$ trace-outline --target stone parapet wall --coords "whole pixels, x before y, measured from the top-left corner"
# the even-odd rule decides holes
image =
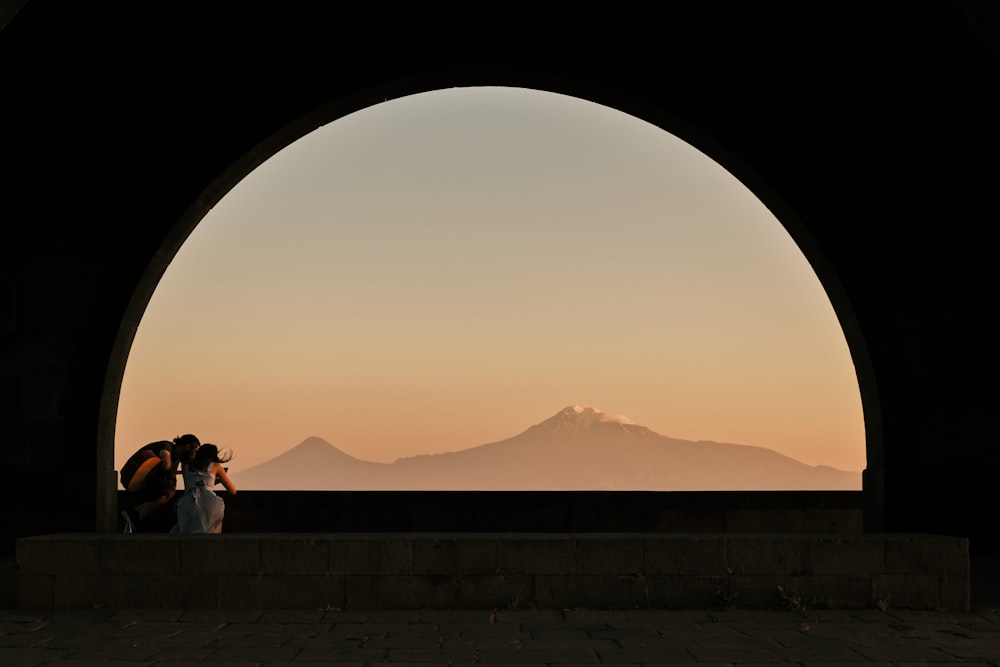
[[[858,491],[691,491],[687,492],[587,491],[271,491],[242,490],[235,496],[225,495],[226,515],[223,529],[226,533],[401,532],[692,532],[729,533],[733,532],[858,533],[865,531],[862,492]],[[125,507],[124,492],[119,492],[118,507]]]
[[[25,609],[92,608],[276,608],[299,609],[533,608],[670,609],[820,607],[843,608],[904,608],[964,610],[970,609],[969,554],[967,539],[923,534],[852,534],[448,533],[232,534],[189,536],[162,534],[66,534],[26,537],[17,541],[17,607]]]

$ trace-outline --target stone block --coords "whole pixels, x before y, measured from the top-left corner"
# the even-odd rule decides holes
[[[329,572],[333,574],[356,575],[408,575],[413,573],[413,538],[375,538],[360,536],[343,536],[333,540],[331,544],[331,559]]]
[[[54,593],[55,608],[127,608],[131,609],[180,608],[179,591],[182,586],[182,576],[165,574],[167,575],[86,575],[61,577],[55,582]]]
[[[727,543],[724,537],[704,537],[692,534],[678,536],[667,536],[644,538],[644,572],[646,576],[661,575],[727,575]]]
[[[972,602],[971,597],[970,581],[967,576],[951,574],[944,574],[940,577],[941,583],[940,609],[952,611],[970,611]]]
[[[322,537],[298,536],[285,536],[277,537],[270,536],[260,539],[260,571],[270,576],[297,575],[327,575],[331,570],[331,551],[330,540]]]
[[[556,609],[563,608],[575,608],[580,606],[580,595],[581,577],[570,574],[538,574],[533,577],[533,587],[531,597],[522,606],[528,608]]]
[[[570,537],[557,538],[535,537],[501,537],[501,571],[505,574],[533,574],[537,575],[576,574],[576,550],[575,541]]]
[[[354,609],[416,609],[425,607],[444,608],[454,603],[458,593],[458,578],[451,576],[388,576],[345,576],[345,608]]]
[[[806,538],[798,537],[784,537],[780,535],[765,536],[749,536],[729,537],[727,555],[728,567],[733,575],[788,575],[810,573],[810,568]]]
[[[500,543],[496,536],[471,537],[456,540],[456,561],[457,573],[461,575],[497,575],[500,571]]]
[[[106,575],[102,577],[101,587],[108,607],[142,609],[151,606],[155,608],[162,597],[156,588],[144,589],[148,579],[146,575],[124,575],[118,576]]]
[[[837,536],[827,537],[818,536],[808,542],[808,555],[812,573],[819,575],[848,574],[874,575],[885,573],[885,540],[880,536],[871,536],[856,535],[841,537]]]
[[[903,609],[941,609],[941,580],[939,574],[910,574],[890,573],[873,577],[873,597],[877,607]]]
[[[727,599],[729,592],[729,580],[727,576],[720,575],[663,574],[665,575],[648,575],[644,576],[645,592],[650,609],[710,609],[719,607]]]
[[[915,574],[931,572],[942,574],[960,574],[967,573],[969,569],[969,548],[968,539],[926,534],[890,535],[886,541],[886,572],[896,574]]]
[[[577,575],[577,606],[588,609],[644,609],[650,607],[646,578],[640,575],[609,575]]]
[[[802,513],[802,521],[801,530],[806,533],[829,533],[834,532],[834,524],[832,515],[829,509],[823,508],[821,509],[805,509]]]
[[[160,609],[190,609],[211,608],[215,606],[216,596],[216,588],[215,577],[189,577],[167,574],[169,575],[156,575],[104,576],[101,580],[97,606],[113,608]]]
[[[640,537],[627,537],[579,536],[576,540],[576,571],[578,575],[641,575],[644,571],[645,543]]]
[[[388,609],[413,609],[428,607],[446,606],[446,601],[454,599],[457,593],[457,581],[455,577],[447,576],[383,576],[373,578],[368,582],[373,608]]]
[[[105,577],[94,573],[83,575],[67,575],[58,577],[53,588],[53,603],[56,608],[63,609],[96,609],[104,606],[115,607],[118,602],[117,581],[105,582]]]
[[[377,597],[376,582],[382,578],[371,575],[350,575],[344,575],[344,600],[343,609],[360,610],[366,610],[377,609]]]
[[[256,575],[261,571],[260,554],[260,543],[257,539],[247,538],[221,538],[215,535],[193,536],[186,537],[180,544],[180,557],[181,573],[186,576],[212,575],[217,576],[240,575]]]
[[[836,533],[859,534],[864,531],[864,523],[863,512],[859,509],[828,509],[831,525],[829,530]]]
[[[872,574],[814,574],[812,575],[791,575],[786,577],[778,584],[782,607],[790,609],[865,608],[873,607],[871,580]]]
[[[151,607],[177,609],[209,609],[218,608],[218,575],[213,573],[209,575],[186,575],[158,578],[150,583],[146,594],[157,598]]]
[[[404,578],[403,585],[392,587],[389,592],[379,591],[378,602],[381,608],[416,608],[445,609],[454,607],[458,598],[460,577],[453,575],[427,575]],[[409,601],[410,607],[396,607],[397,598],[400,604]]]
[[[106,575],[172,575],[180,573],[180,539],[176,536],[158,534],[156,535],[123,535],[98,541],[99,549],[99,573]]]
[[[457,562],[457,539],[439,539],[433,538],[431,539],[418,539],[413,542],[413,574],[418,575],[448,575],[455,576],[460,574]]]
[[[262,577],[257,584],[257,607],[265,609],[341,609],[344,604],[344,577],[340,575],[297,576],[279,575]]]
[[[51,575],[26,574],[22,572],[18,576],[15,591],[16,608],[29,610],[54,608],[54,588],[56,577]]]
[[[735,574],[729,577],[728,601],[736,607],[750,609],[778,609],[784,607],[784,601],[781,593],[782,587],[787,586],[789,577],[781,574]]]
[[[530,575],[474,575],[462,575],[457,581],[456,606],[462,608],[511,608],[532,598],[534,582]]]
[[[216,603],[215,608],[224,609],[258,609],[263,608],[260,599],[260,591],[261,583],[269,577],[262,575],[246,575],[220,576],[216,578]]]
[[[16,543],[16,559],[22,574],[45,574],[49,575],[60,574],[97,574],[99,565],[99,543],[95,540],[82,539],[72,535],[55,535],[21,539]]]

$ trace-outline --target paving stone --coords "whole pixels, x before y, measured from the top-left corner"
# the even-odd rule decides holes
[[[375,612],[309,612],[304,623],[273,622],[280,612],[256,610],[165,610],[140,617],[123,611],[63,610],[57,615],[18,615],[12,610],[0,612],[0,664],[104,664],[111,661],[131,661],[151,667],[171,667],[189,663],[277,665],[336,664],[460,664],[659,665],[676,664],[805,665],[891,665],[923,664],[996,666],[1000,648],[1000,616],[987,613],[910,610],[896,612],[828,610],[812,612],[736,610],[721,612],[644,610],[610,610],[605,617],[599,610],[513,610],[492,612],[488,610],[379,610]],[[461,638],[451,629],[460,628],[470,636]],[[598,627],[602,635],[590,635]]]

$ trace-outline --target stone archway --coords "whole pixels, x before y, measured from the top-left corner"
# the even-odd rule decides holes
[[[717,138],[674,117],[666,109],[640,103],[621,94],[568,81],[547,78],[542,82],[531,76],[465,72],[460,75],[444,76],[438,75],[418,76],[321,105],[279,129],[219,172],[177,220],[144,273],[133,295],[117,334],[102,396],[98,452],[98,526],[105,530],[111,529],[115,519],[113,463],[114,426],[120,388],[129,351],[143,313],[163,273],[192,230],[235,184],[280,150],[319,127],[372,105],[398,97],[452,86],[501,85],[531,88],[569,95],[614,108],[642,119],[680,138],[705,153],[735,176],[763,202],[786,228],[812,266],[828,295],[844,331],[858,375],[865,418],[868,467],[865,473],[866,521],[873,529],[880,525],[881,497],[873,490],[881,488],[881,446],[878,399],[866,345],[850,303],[836,273],[794,209],[765,178],[745,164]]]

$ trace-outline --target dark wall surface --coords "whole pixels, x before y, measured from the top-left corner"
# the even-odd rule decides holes
[[[526,491],[242,491],[234,496],[218,491],[225,504],[223,533],[340,533],[347,532],[576,533],[863,533],[863,500],[859,491],[790,491],[768,492],[712,491],[698,492]],[[176,522],[176,506],[168,506],[157,513],[153,527],[140,526],[140,532],[169,532]],[[120,490],[120,506],[126,507],[127,493]],[[118,531],[125,532],[125,518],[118,521]]]
[[[994,275],[990,229],[997,224],[1000,13],[989,3],[690,3],[661,7],[554,13],[506,5],[474,16],[413,9],[332,10],[292,2],[248,8],[238,3],[63,3],[32,0],[5,5],[0,17],[0,133],[0,453],[2,537],[8,545],[19,535],[114,528],[113,433],[119,386],[132,335],[160,275],[193,226],[233,184],[284,145],[339,116],[400,95],[456,85],[512,85],[572,94],[631,113],[678,135],[721,163],[751,188],[788,228],[829,292],[855,359],[865,412],[868,454],[864,493],[866,530],[935,532],[970,537],[972,544],[996,544],[988,517],[995,503],[997,363],[992,322]]]

